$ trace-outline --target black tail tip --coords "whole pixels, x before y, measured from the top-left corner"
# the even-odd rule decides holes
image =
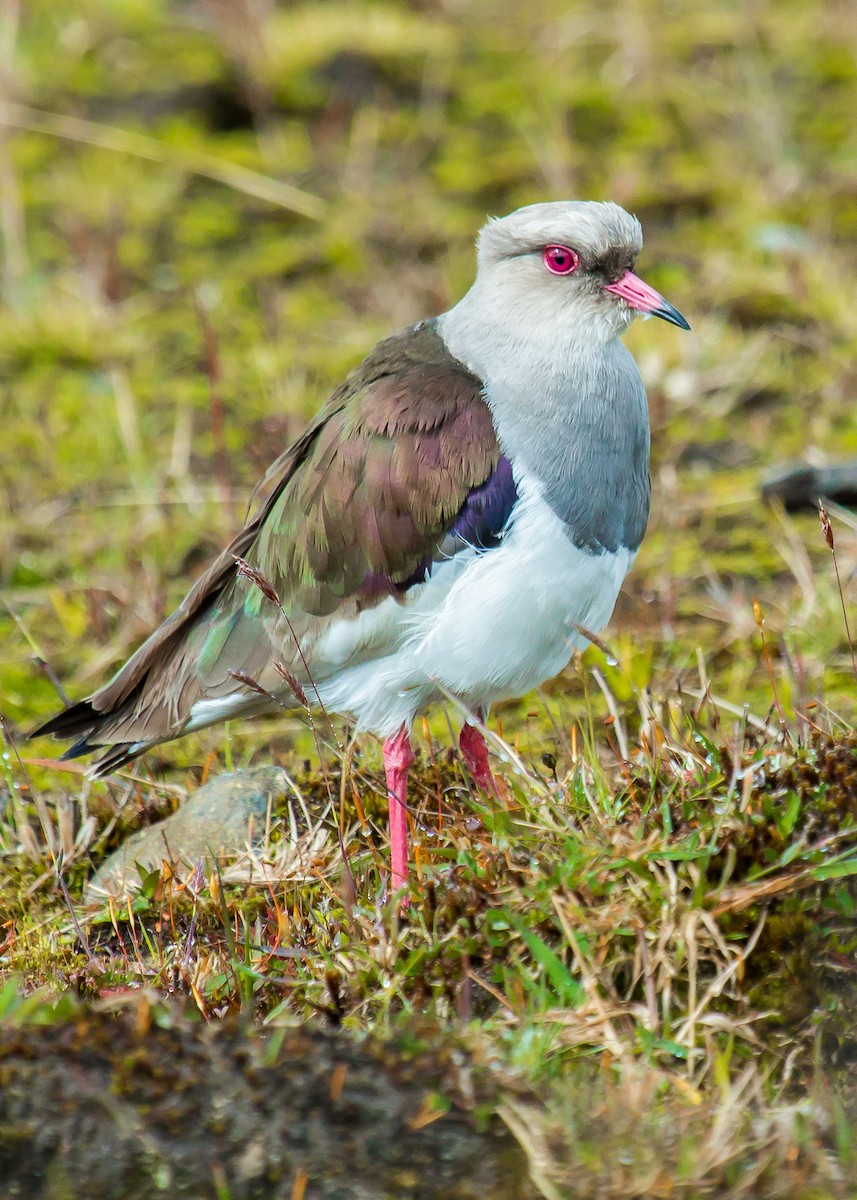
[[[89,742],[87,735],[84,735],[64,751],[60,756],[60,761],[66,761],[85,756],[93,752],[98,746]]]
[[[67,738],[83,735],[77,745],[81,745],[86,739],[86,734],[99,717],[89,700],[83,700],[59,712],[28,734],[30,738],[49,735],[61,738]],[[67,753],[68,757],[77,756],[72,754],[74,747]],[[78,750],[77,754],[86,752],[82,750]]]
[[[111,746],[108,752],[98,759],[89,772],[93,778],[104,778],[132,762],[142,752],[142,748],[132,743],[118,743]],[[89,751],[100,747],[90,746]]]
[[[103,778],[134,760],[146,748],[146,743],[125,742],[107,743],[98,739],[98,726],[103,717],[88,699],[73,705],[55,715],[28,734],[29,738],[48,736],[75,740],[60,756],[61,762],[76,759],[108,747],[107,751],[87,772],[94,778]]]

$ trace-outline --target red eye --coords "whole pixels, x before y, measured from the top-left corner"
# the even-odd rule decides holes
[[[579,256],[575,251],[567,247],[559,245],[546,246],[543,252],[543,261],[547,269],[556,275],[567,275],[574,271],[579,265]]]

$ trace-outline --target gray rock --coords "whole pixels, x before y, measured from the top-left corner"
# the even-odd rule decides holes
[[[192,794],[174,815],[131,835],[101,866],[89,882],[84,895],[84,903],[98,902],[107,895],[122,896],[139,888],[140,880],[137,863],[149,869],[159,868],[165,861],[178,870],[192,869],[202,858],[209,863],[238,856],[251,845],[258,848],[265,836],[269,806],[295,793],[288,774],[280,767],[264,766],[216,777]]]
[[[780,500],[788,512],[803,510],[817,511],[819,498],[832,500],[846,507],[857,508],[857,460],[851,459],[840,463],[823,466],[799,463],[784,466],[762,483],[761,491],[763,500],[769,503],[773,500]]]

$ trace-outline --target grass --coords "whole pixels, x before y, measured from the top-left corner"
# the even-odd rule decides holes
[[[857,710],[849,624],[857,563],[857,518],[828,503],[833,546],[816,516],[761,505],[759,484],[781,462],[853,455],[854,311],[847,284],[857,265],[853,196],[855,66],[847,11],[837,4],[553,4],[311,6],[107,4],[0,4],[0,228],[2,232],[0,559],[0,702],[4,738],[0,855],[0,977],[11,982],[5,1024],[78,1020],[104,1003],[172,1002],[214,1024],[239,1012],[274,1037],[284,1023],[328,1021],[358,1037],[407,1038],[420,1020],[461,1045],[495,1080],[491,1107],[520,1141],[541,1195],[829,1197],[853,1192],[857,830]],[[503,795],[492,804],[473,791],[452,749],[453,709],[422,726],[414,818],[419,884],[406,922],[383,902],[383,807],[379,747],[337,728],[314,737],[294,719],[208,732],[158,751],[107,783],[86,781],[78,764],[57,765],[53,743],[26,743],[25,732],[56,707],[58,682],[76,699],[104,678],[183,595],[187,582],[236,527],[254,481],[349,367],[381,334],[448,305],[470,280],[473,235],[486,214],[558,195],[609,196],[641,215],[647,239],[639,270],[690,318],[691,335],[640,323],[629,336],[651,395],[654,508],[649,534],[605,638],[540,695],[492,713]],[[81,906],[86,879],[129,832],[162,817],[211,773],[268,761],[285,764],[311,814],[328,812],[309,869],[273,841],[264,860],[144,874],[128,905]]]

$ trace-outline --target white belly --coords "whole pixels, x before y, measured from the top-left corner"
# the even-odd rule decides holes
[[[518,483],[521,498],[499,548],[486,552],[466,551],[434,569],[430,580],[411,592],[404,604],[391,598],[352,621],[336,622],[312,649],[312,661],[322,700],[328,710],[351,715],[359,726],[386,737],[443,695],[438,683],[474,710],[505,698],[523,695],[558,673],[586,642],[576,625],[597,632],[607,624],[634,554],[624,548],[615,554],[594,555],[571,545],[564,526],[527,480]],[[369,661],[354,663],[354,657],[368,641],[376,655]]]

